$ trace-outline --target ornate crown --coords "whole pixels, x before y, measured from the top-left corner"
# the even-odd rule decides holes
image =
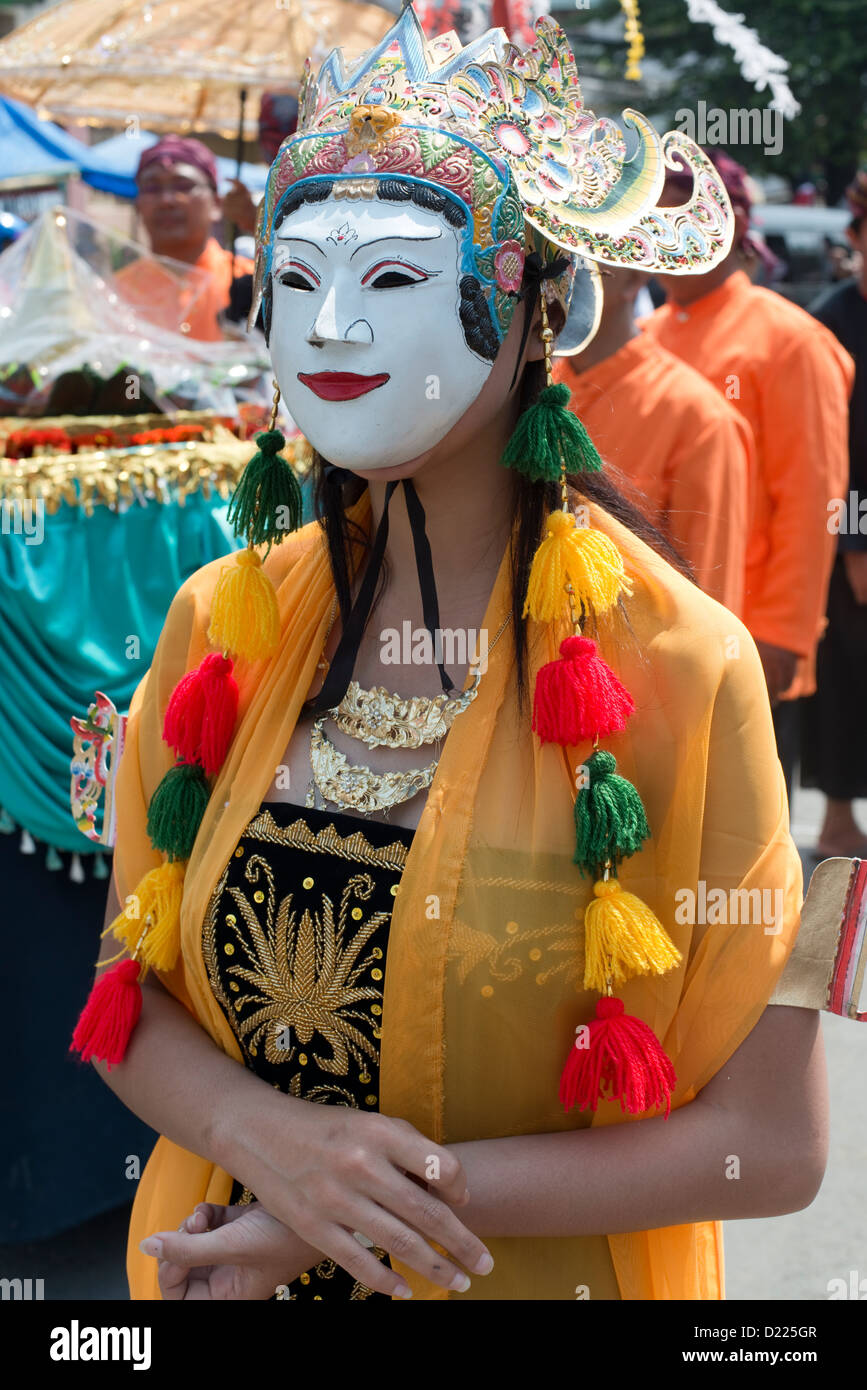
[[[502,193],[519,202],[524,221],[554,247],[590,261],[677,274],[707,271],[729,251],[734,227],[727,193],[711,161],[680,131],[660,137],[645,117],[628,108],[619,122],[597,117],[583,105],[574,56],[558,23],[546,16],[535,23],[536,42],[524,52],[510,43],[503,29],[493,29],[463,48],[454,31],[427,40],[410,5],[376,47],[348,66],[340,49],[331,52],[315,78],[308,59],[302,86],[298,129],[281,148],[270,173],[261,215],[256,295],[269,265],[274,214],[290,186],[305,178],[345,179],[389,175],[422,179],[443,186],[467,205],[477,250],[485,253],[514,235],[514,216],[503,219],[509,231],[501,236],[496,215],[478,213]],[[667,168],[681,171],[685,166],[695,175],[692,197],[680,207],[657,207]]]

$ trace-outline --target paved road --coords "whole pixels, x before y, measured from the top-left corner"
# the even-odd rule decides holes
[[[822,1018],[828,1065],[831,1109],[831,1141],[829,1161],[823,1186],[815,1202],[808,1210],[779,1218],[726,1223],[726,1281],[729,1300],[826,1300],[829,1296],[829,1280],[842,1279],[849,1285],[851,1270],[865,1281],[860,1297],[867,1300],[867,1085],[867,1026],[824,1014]],[[813,845],[822,813],[822,795],[798,789],[793,800],[792,825],[795,840],[801,848]],[[858,805],[860,823],[867,827],[867,802]]]

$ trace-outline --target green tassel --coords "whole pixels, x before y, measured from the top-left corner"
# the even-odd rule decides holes
[[[614,865],[639,850],[650,832],[641,798],[632,783],[616,773],[616,760],[610,752],[598,751],[591,755],[586,764],[590,784],[579,790],[574,809],[576,840],[574,862],[593,877],[598,879],[607,863]]]
[[[167,856],[170,861],[189,859],[210,795],[208,782],[199,764],[181,763],[170,769],[155,790],[148,809],[147,832],[154,848]]]
[[[533,481],[558,481],[561,471],[561,461],[569,474],[585,471],[596,472],[602,469],[602,461],[580,419],[567,408],[571,393],[566,383],[556,383],[545,388],[536,402],[521,413],[501,460],[503,466],[515,468]]]
[[[109,876],[109,869],[105,858],[102,853],[95,853],[93,864],[93,878],[97,880],[106,880]]]
[[[0,833],[7,834],[14,833],[17,827],[13,819],[5,808],[0,808]]]
[[[287,532],[297,530],[302,521],[302,499],[300,486],[291,465],[280,453],[286,442],[281,431],[274,429],[260,432],[256,436],[258,448],[243,472],[228,509],[228,517],[237,537],[245,540],[248,546],[271,545],[280,541]]]
[[[51,845],[46,853],[45,868],[49,871],[57,871],[63,868],[63,862],[57,850]]]

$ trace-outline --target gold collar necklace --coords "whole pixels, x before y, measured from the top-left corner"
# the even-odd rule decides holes
[[[307,807],[315,807],[315,792],[340,807],[370,814],[401,804],[432,784],[439,757],[425,768],[379,774],[362,765],[353,765],[328,739],[323,725],[330,717],[345,734],[371,747],[414,748],[443,740],[457,715],[467,708],[477,694],[482,662],[478,654],[469,665],[473,680],[466,691],[458,695],[440,656],[437,662],[444,693],[434,698],[391,695],[383,686],[364,691],[351,677],[372,607],[386,549],[389,527],[389,506],[397,487],[401,485],[414,548],[425,627],[432,639],[440,628],[438,599],[430,544],[426,532],[424,508],[411,478],[386,483],[382,511],[356,598],[346,618],[339,642],[320,690],[306,708],[314,716],[310,752],[313,777],[307,793]],[[506,625],[505,621],[494,641],[498,639]]]
[[[477,696],[483,670],[477,656],[470,665],[471,682],[466,690],[455,696],[443,693],[431,698],[422,696],[401,696],[381,686],[365,690],[353,679],[339,704],[321,715],[312,726],[310,750],[312,777],[306,797],[307,808],[314,808],[317,789],[323,799],[342,808],[368,815],[390,810],[431,786],[440,755],[425,767],[378,773],[363,765],[353,763],[332,744],[325,731],[326,720],[330,718],[341,732],[369,747],[412,748],[438,743],[445,738],[458,715],[468,708]],[[511,619],[508,614],[491,644],[490,653]],[[326,643],[335,619],[333,606]]]

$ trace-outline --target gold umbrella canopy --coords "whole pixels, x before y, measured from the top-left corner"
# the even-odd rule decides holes
[[[204,131],[232,137],[238,134],[239,89],[297,91],[306,57],[318,62],[338,44],[353,58],[377,42],[394,21],[394,15],[378,5],[352,0],[144,0],[61,0],[61,4],[41,13],[0,42],[0,92],[36,107],[41,116],[100,125],[118,125],[178,133]],[[245,120],[244,138],[256,139],[258,102]]]

